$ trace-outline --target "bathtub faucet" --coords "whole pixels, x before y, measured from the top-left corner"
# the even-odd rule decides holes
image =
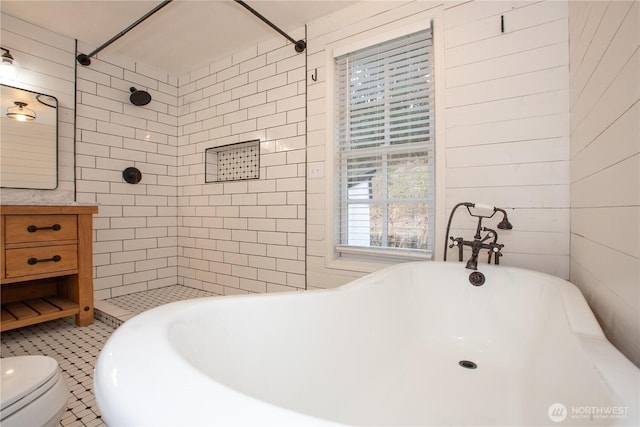
[[[484,249],[488,249],[488,263],[491,263],[492,256],[494,258],[494,263],[499,265],[499,259],[502,255],[501,251],[504,245],[497,243],[498,238],[498,234],[495,230],[482,226],[483,219],[492,218],[496,212],[502,213],[503,217],[502,221],[496,227],[500,229],[509,230],[513,228],[512,224],[508,220],[506,212],[500,208],[467,202],[463,202],[456,205],[451,213],[447,227],[447,236],[451,242],[447,248],[457,247],[459,254],[459,261],[463,261],[463,248],[466,246],[470,247],[472,252],[471,258],[467,261],[466,268],[474,270],[477,270],[479,252]],[[475,235],[472,241],[465,240],[461,237],[454,238],[449,236],[449,231],[454,212],[459,206],[465,206],[471,216],[478,218],[478,222]],[[484,214],[470,211],[473,208],[483,211],[490,211],[490,214]],[[445,241],[445,250],[444,259],[446,262],[447,247]],[[482,236],[483,231],[487,234]]]
[[[459,250],[460,262],[462,259],[463,246],[467,246],[471,248],[472,252],[471,258],[467,261],[466,268],[468,269],[477,270],[478,260],[478,255],[482,249],[487,249],[489,253],[488,260],[489,264],[493,255],[495,258],[495,264],[499,264],[499,259],[502,255],[501,250],[504,246],[503,244],[498,244],[497,241],[498,235],[496,231],[485,227],[482,227],[481,231],[487,234],[483,237],[478,237],[471,241],[464,240],[463,238],[456,238],[450,237],[451,243],[450,248],[457,246]]]

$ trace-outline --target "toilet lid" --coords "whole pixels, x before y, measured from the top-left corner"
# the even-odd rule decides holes
[[[28,395],[58,374],[58,365],[55,359],[45,356],[17,356],[17,357],[0,358],[0,366],[1,374],[0,389],[1,409],[4,409],[19,400]]]

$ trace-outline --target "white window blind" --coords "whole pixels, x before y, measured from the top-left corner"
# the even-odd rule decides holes
[[[336,250],[342,256],[352,256],[361,248],[362,254],[370,254],[372,248],[378,248],[377,253],[413,252],[430,254],[433,250],[434,208],[434,109],[432,33],[429,29],[398,38],[336,57],[336,124],[335,129],[337,173],[336,200]]]

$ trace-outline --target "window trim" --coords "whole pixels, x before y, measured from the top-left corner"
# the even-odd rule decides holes
[[[368,34],[358,34],[327,45],[325,52],[326,77],[325,90],[326,131],[325,140],[326,155],[325,168],[325,267],[329,269],[351,270],[362,272],[371,272],[403,260],[408,261],[436,259],[442,259],[442,239],[437,232],[444,229],[445,203],[445,172],[444,73],[444,52],[443,31],[438,24],[443,22],[442,11],[439,7],[426,20],[422,14],[422,18],[408,22],[401,20],[393,23],[388,31],[373,31]],[[335,232],[335,222],[340,220],[334,217],[336,179],[334,138],[335,128],[334,118],[335,98],[333,90],[335,86],[335,58],[360,49],[430,28],[433,32],[433,49],[435,82],[434,89],[434,96],[437,101],[434,107],[435,115],[434,149],[435,167],[435,196],[434,253],[417,253],[407,250],[358,248],[344,252],[361,255],[356,258],[338,256],[336,249]]]

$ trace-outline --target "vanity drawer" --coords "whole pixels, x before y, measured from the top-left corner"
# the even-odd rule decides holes
[[[77,253],[77,244],[67,245],[43,246],[30,248],[12,249],[7,249],[5,253],[6,260],[5,269],[5,277],[10,278],[34,275],[44,275],[59,272],[67,272],[71,273],[77,270],[78,266]]]
[[[77,240],[77,215],[7,215],[5,218],[5,244],[69,240]]]

